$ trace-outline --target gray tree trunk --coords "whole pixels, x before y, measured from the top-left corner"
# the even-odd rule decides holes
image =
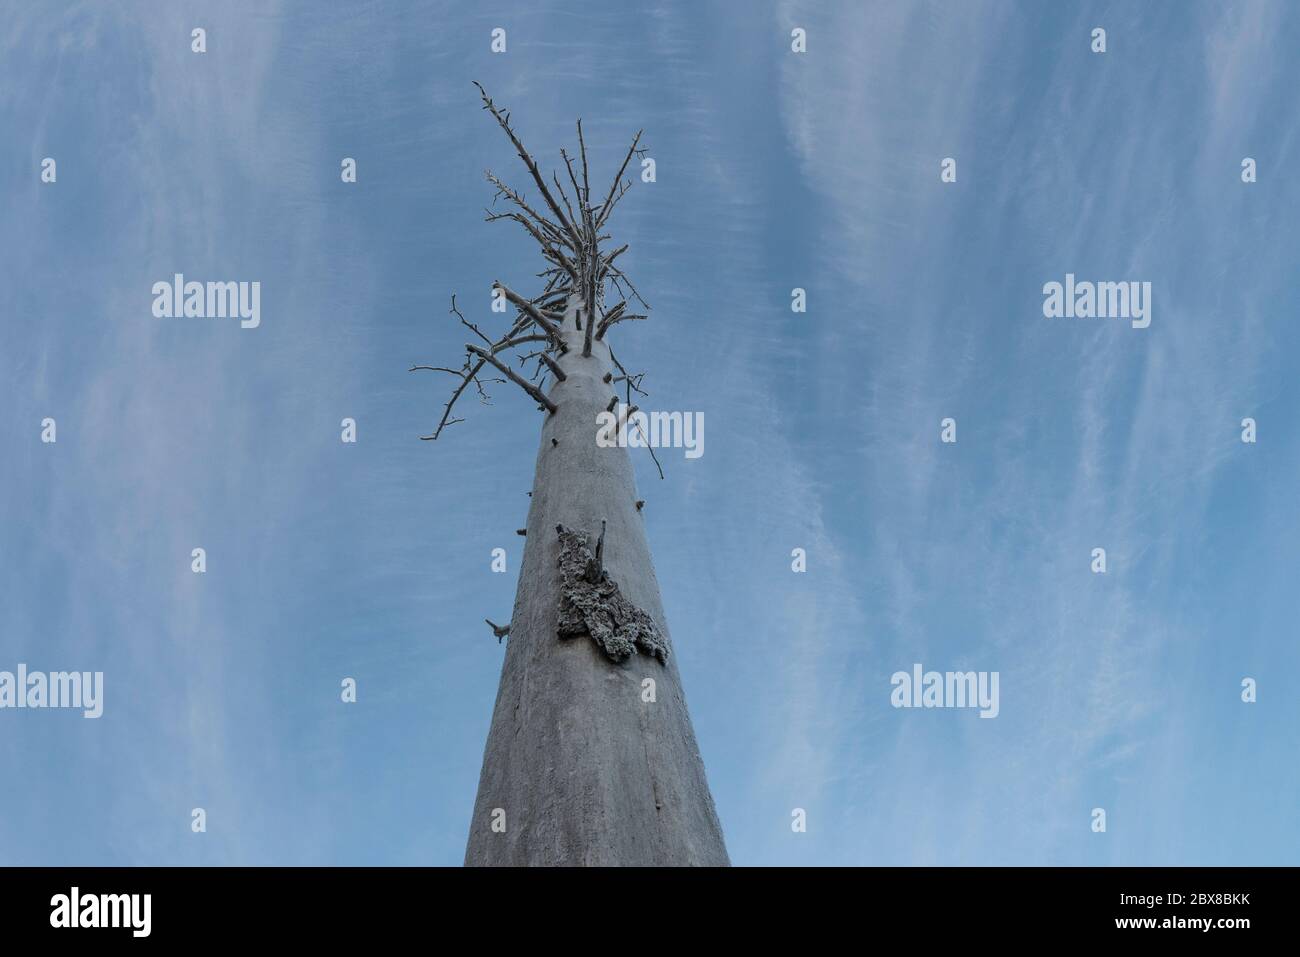
[[[483,763],[465,859],[466,865],[728,865],[729,861],[681,686],[674,654],[663,663],[642,648],[618,664],[590,636],[559,638],[562,581],[558,524],[589,535],[592,548],[606,519],[603,566],[623,597],[648,615],[666,642],[668,631],[646,538],[628,449],[596,445],[597,413],[605,410],[616,388],[602,380],[612,367],[606,343],[595,340],[590,357],[583,358],[583,333],[577,329],[576,300],[571,297],[562,330],[569,351],[554,357],[567,377],[548,393],[558,409],[543,424],[527,526],[527,534],[501,679]],[[643,680],[653,678],[655,702],[643,701]]]

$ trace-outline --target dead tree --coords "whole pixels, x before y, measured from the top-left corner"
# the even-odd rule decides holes
[[[487,171],[496,195],[487,221],[512,220],[529,234],[544,259],[541,290],[527,294],[498,280],[495,287],[512,308],[508,329],[491,336],[463,316],[452,299],[452,311],[470,334],[460,368],[415,366],[450,374],[458,379],[429,441],[457,422],[452,410],[471,385],[485,402],[488,383],[514,383],[543,415],[516,599],[508,626],[490,624],[496,637],[509,636],[464,859],[467,865],[725,865],[727,854],[685,702],[646,537],[628,450],[597,445],[597,418],[622,386],[629,404],[641,381],[616,360],[607,340],[614,325],[646,316],[632,312],[632,302],[648,307],[617,262],[627,246],[609,249],[608,222],[632,182],[623,178],[631,161],[643,152],[638,132],[607,191],[592,195],[582,122],[577,123],[578,156],[561,151],[565,179],[553,173],[548,181],[520,140],[509,115],[478,86],[483,105],[505,133],[531,179],[530,196]],[[618,303],[605,309],[607,288],[619,294]]]

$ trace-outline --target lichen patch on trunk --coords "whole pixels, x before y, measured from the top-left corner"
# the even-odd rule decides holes
[[[636,651],[650,655],[665,663],[669,653],[668,643],[652,618],[621,594],[618,584],[609,577],[592,551],[588,534],[560,525],[556,527],[560,540],[559,567],[561,571],[558,635],[563,639],[587,635],[615,662],[624,662]]]

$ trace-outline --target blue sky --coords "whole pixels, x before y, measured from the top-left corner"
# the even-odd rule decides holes
[[[544,166],[557,163],[580,115],[602,183],[643,126],[658,182],[636,185],[611,223],[653,318],[620,328],[619,358],[644,371],[654,408],[703,411],[708,439],[701,459],[663,451],[664,482],[644,452],[635,457],[650,539],[692,716],[735,864],[1293,864],[1300,863],[1298,373],[1300,14],[1286,3],[669,3],[630,8],[572,3],[395,4],[224,3],[7,5],[1,14],[0,427],[0,669],[104,671],[105,714],[0,710],[0,862],[12,864],[459,864],[502,659],[482,620],[509,618],[539,421],[528,401],[507,390],[431,444],[446,384],[406,368],[459,362],[463,331],[446,312],[450,294],[486,325],[492,279],[528,288],[540,257],[509,225],[482,223],[488,166],[518,184],[524,173],[470,85],[484,82]],[[262,282],[261,326],[152,317],[150,286],[173,275]],[[1000,715],[890,707],[890,675],[911,666],[1000,672]],[[1043,283],[1078,278],[1152,282],[1152,324],[1043,318]],[[357,704],[339,702],[341,677],[358,679]],[[338,441],[343,416],[358,420],[357,445]],[[357,158],[358,183],[340,182],[341,157]],[[190,833],[192,807],[207,809],[208,833]],[[957,419],[957,444],[938,441],[943,417]],[[509,552],[509,574],[489,572],[496,546]],[[491,28],[507,29],[507,53],[489,52]],[[808,53],[790,52],[791,28],[807,29]],[[940,183],[942,158],[958,159],[958,182]],[[192,28],[207,29],[208,53],[190,52]],[[791,288],[808,290],[808,312],[790,311]],[[1107,575],[1088,568],[1096,546],[1108,549]],[[1245,416],[1258,420],[1258,443],[1239,441]],[[57,159],[57,183],[40,183],[42,158]],[[790,571],[793,547],[808,550],[807,574]],[[58,443],[40,443],[44,417],[57,419]],[[1245,676],[1258,680],[1258,703],[1239,700]],[[1240,182],[1245,156],[1258,161],[1258,183]],[[1107,29],[1107,53],[1088,49],[1095,26]],[[207,574],[189,571],[196,546],[207,549]],[[1090,830],[1092,808],[1107,809],[1107,833]],[[807,833],[791,832],[794,807],[808,811]]]

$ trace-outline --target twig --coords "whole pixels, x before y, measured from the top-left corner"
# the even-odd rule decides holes
[[[526,392],[531,397],[553,414],[557,408],[541,390],[518,375],[507,366],[503,364],[493,355],[472,344],[467,344],[466,349],[480,358],[490,363]]]
[[[464,379],[454,392],[450,400],[446,403],[441,421],[433,434],[428,436],[421,436],[421,440],[432,441],[437,439],[444,428],[451,424],[465,421],[461,419],[448,420],[453,406],[470,382],[482,368],[484,363],[480,361],[471,370],[467,368]]]
[[[490,346],[492,345],[492,341],[485,335],[479,329],[476,325],[467,321],[456,306],[456,297],[453,293],[451,300],[451,308],[449,312],[454,314],[460,319],[461,323],[471,330]]]
[[[478,88],[485,106],[491,113],[508,136],[551,210],[573,239],[576,248],[580,243],[576,230],[556,203],[538,169],[537,165],[522,144],[511,127],[507,117],[501,114],[482,86],[475,81],[474,85]]]
[[[615,177],[609,193],[602,207],[601,215],[596,219],[596,228],[600,228],[608,217],[612,208],[610,204],[614,197],[615,193],[630,160],[635,153],[643,131],[638,131]]]
[[[559,329],[532,303],[512,291],[498,280],[494,285],[502,290],[508,301],[523,311],[552,337],[559,346],[563,347],[563,341]]]

